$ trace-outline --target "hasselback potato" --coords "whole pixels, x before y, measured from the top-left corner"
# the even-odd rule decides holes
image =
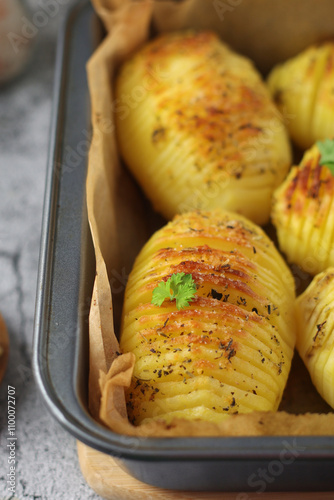
[[[314,385],[322,397],[334,408],[334,306],[334,268],[332,267],[314,277],[310,285],[297,300],[297,349],[309,372]]]
[[[267,223],[269,216],[271,194],[284,178],[291,163],[290,146],[281,116],[271,99],[267,88],[251,62],[247,59],[233,52],[211,32],[186,32],[161,35],[146,45],[122,65],[115,82],[115,118],[117,138],[121,155],[156,209],[170,220],[175,214],[196,209],[223,208],[241,213],[259,224]]]
[[[334,135],[334,86],[333,82],[334,74],[334,43],[329,42],[310,47],[295,57],[273,68],[268,78],[268,85],[274,100],[286,118],[287,127],[292,138],[297,145],[304,149],[311,147],[317,140],[321,140]]]
[[[308,273],[314,275],[324,270],[329,266],[334,265],[334,178],[328,167],[320,164],[321,156],[317,145],[315,145],[305,153],[299,166],[293,167],[286,179],[278,189],[274,192],[272,204],[272,221],[276,228],[280,248],[285,254],[289,262],[297,264]]]
[[[174,417],[197,418],[218,422],[232,413],[277,409],[287,380],[295,343],[294,320],[294,288],[293,277],[273,243],[260,228],[240,215],[218,210],[211,212],[193,212],[179,215],[152,236],[138,255],[128,281],[125,293],[120,345],[122,352],[133,352],[136,357],[132,383],[126,394],[129,419],[136,424],[158,418],[169,421]],[[165,299],[160,307],[151,303],[152,295],[158,284],[180,273],[190,274],[196,285],[196,294],[187,306],[179,310],[174,300]]]

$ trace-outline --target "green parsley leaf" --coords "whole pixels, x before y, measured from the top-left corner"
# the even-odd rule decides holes
[[[170,278],[165,282],[163,281],[159,282],[158,286],[153,290],[151,303],[160,307],[166,298],[171,298],[172,296],[171,291],[170,293],[171,287],[171,282],[170,284],[171,279]]]
[[[323,140],[325,141],[318,141],[316,144],[319,150],[321,156],[319,162],[320,165],[323,165],[327,167],[330,171],[333,176],[334,174],[334,140],[328,139]]]
[[[196,292],[196,285],[191,274],[187,274],[183,273],[175,273],[166,281],[161,281],[153,291],[151,303],[160,307],[165,299],[176,300],[176,306],[178,310],[182,309],[189,305],[190,301],[192,301]]]

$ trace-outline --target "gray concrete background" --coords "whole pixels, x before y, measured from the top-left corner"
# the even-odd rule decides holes
[[[0,500],[12,498],[53,500],[96,499],[100,498],[89,488],[81,474],[77,458],[75,439],[59,426],[47,410],[36,387],[31,371],[32,341],[36,285],[42,213],[52,97],[56,38],[58,29],[65,11],[74,0],[52,0],[60,7],[56,14],[49,16],[45,26],[39,28],[33,38],[36,46],[32,62],[24,73],[14,81],[0,89],[0,310],[7,324],[10,338],[10,356],[8,368],[0,389]],[[15,495],[11,495],[7,488],[9,468],[8,460],[7,389],[8,385],[15,387],[16,395],[16,457]],[[30,14],[30,18],[50,0],[30,0],[30,6],[34,9]]]

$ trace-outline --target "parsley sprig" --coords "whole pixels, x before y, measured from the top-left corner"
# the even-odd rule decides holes
[[[170,278],[166,281],[161,281],[153,291],[151,303],[160,307],[165,299],[176,300],[176,306],[178,310],[187,307],[194,298],[197,288],[191,274],[186,274],[182,272],[172,274]]]
[[[333,176],[334,176],[334,140],[328,139],[323,140],[325,141],[318,141],[316,144],[319,150],[321,156],[320,157],[319,164],[327,167],[330,171]]]

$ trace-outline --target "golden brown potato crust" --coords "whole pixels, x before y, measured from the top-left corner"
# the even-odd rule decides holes
[[[280,249],[285,253],[288,260],[299,265],[304,270],[313,275],[325,270],[328,266],[334,266],[334,179],[330,170],[324,165],[320,165],[320,153],[316,145],[306,152],[299,166],[293,167],[286,179],[273,195],[272,218],[273,224],[276,226]]]
[[[129,278],[125,295],[120,345],[123,352],[133,352],[136,357],[132,384],[127,393],[129,419],[135,423],[157,418],[169,421],[174,417],[199,418],[218,422],[231,413],[259,410],[277,410],[289,372],[294,346],[294,290],[293,277],[273,244],[261,229],[243,217],[226,212],[194,212],[181,215],[153,235],[139,254]],[[161,307],[151,304],[152,292],[160,281],[166,281],[172,274],[180,272],[191,274],[197,286],[195,298],[185,309],[177,310],[175,301],[165,300]]]
[[[271,194],[284,178],[291,163],[289,143],[281,116],[272,102],[269,93],[260,76],[249,60],[233,52],[211,32],[197,33],[187,32],[162,35],[146,45],[121,67],[116,83],[117,104],[115,108],[116,128],[120,151],[125,161],[158,211],[170,219],[177,213],[197,209],[210,209],[218,207],[241,213],[261,224],[267,222],[269,215]]]
[[[322,44],[311,46],[296,56],[273,68],[268,78],[268,85],[272,95],[279,109],[288,116],[287,127],[292,138],[297,145],[303,149],[310,148],[316,141],[334,136],[334,87],[333,83],[334,69],[334,42],[327,42]]]

